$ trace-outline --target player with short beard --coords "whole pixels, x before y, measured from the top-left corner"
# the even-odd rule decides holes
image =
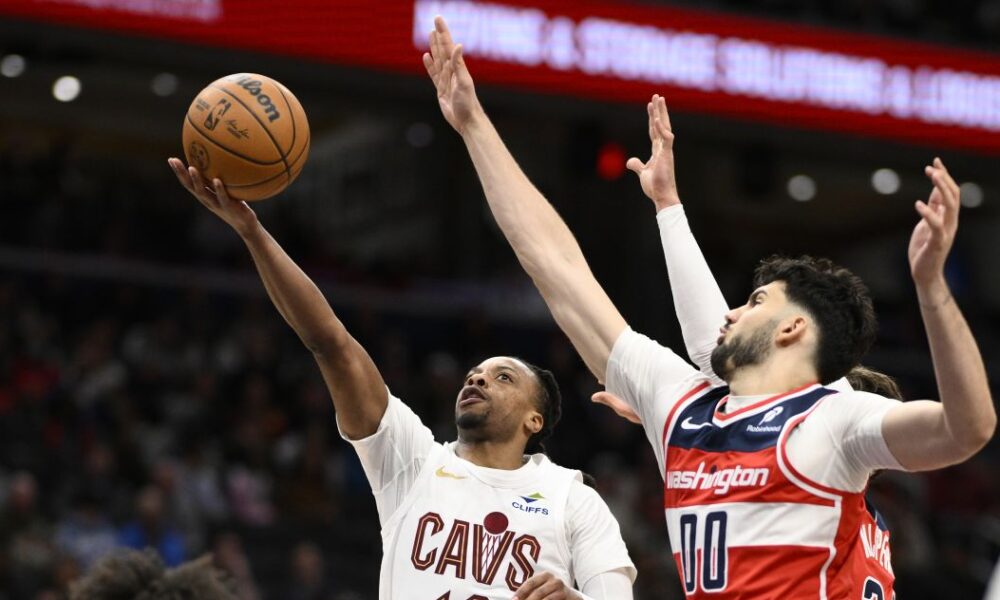
[[[773,258],[762,263],[755,275],[755,287],[746,304],[714,313],[722,326],[716,344],[727,345],[715,361],[726,385],[690,365],[668,349],[631,330],[593,276],[571,231],[519,168],[479,104],[470,72],[443,19],[438,17],[424,64],[435,84],[442,113],[466,145],[495,219],[559,324],[594,375],[640,417],[665,479],[664,506],[672,548],[686,595],[692,598],[890,598],[891,562],[886,532],[864,505],[864,487],[874,469],[927,470],[962,462],[978,452],[991,437],[997,423],[981,354],[945,280],[942,269],[957,230],[960,191],[939,158],[924,169],[934,188],[928,200],[914,205],[920,217],[907,253],[933,358],[941,401],[901,402],[863,392],[841,392],[821,385],[844,377],[859,362],[875,339],[875,319],[867,289],[854,274],[826,260]],[[673,135],[663,99],[655,95],[647,107],[652,152],[650,161],[630,160],[628,167],[639,174],[643,189],[660,210],[680,204],[673,175]]]
[[[596,491],[584,484],[581,472],[554,465],[541,450],[541,444],[560,418],[560,391],[551,373],[514,357],[492,357],[471,368],[454,401],[458,440],[441,444],[413,411],[388,391],[380,373],[364,348],[350,335],[314,283],[269,234],[246,202],[230,199],[220,179],[206,185],[197,170],[172,157],[168,162],[183,187],[234,230],[247,246],[265,288],[276,308],[312,353],[331,395],[341,436],[355,447],[373,490],[382,528],[383,550],[379,599],[408,600],[488,600],[515,597],[519,600],[628,600],[636,573],[613,515]]]

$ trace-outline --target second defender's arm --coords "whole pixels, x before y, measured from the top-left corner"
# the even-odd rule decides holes
[[[995,430],[997,419],[982,358],[972,333],[953,297],[944,278],[944,264],[958,230],[959,188],[938,158],[925,170],[935,186],[927,203],[917,202],[916,207],[921,219],[914,231],[909,248],[909,259],[931,352],[941,402],[922,401],[905,403],[887,413],[881,425],[887,447],[906,470],[924,470],[944,467],[968,459],[987,443]]]
[[[441,109],[449,123],[461,134],[480,179],[489,205],[498,224],[514,250],[518,259],[541,293],[556,321],[596,377],[603,382],[611,349],[626,326],[625,321],[594,277],[575,238],[555,210],[528,179],[507,149],[477,100],[471,76],[465,66],[460,47],[454,44],[443,19],[437,17],[430,41],[431,52],[424,55],[424,64],[435,84]]]
[[[342,432],[352,439],[367,437],[376,431],[387,406],[388,396],[382,377],[366,351],[347,331],[312,280],[305,274],[258,221],[255,214],[246,203],[229,198],[220,180],[213,181],[214,194],[207,189],[196,169],[186,169],[178,159],[171,159],[169,163],[183,186],[204,205],[228,224],[238,233],[248,248],[267,292],[278,311],[314,356],[331,395]]]

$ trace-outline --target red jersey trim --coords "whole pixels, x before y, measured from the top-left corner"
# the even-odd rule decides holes
[[[664,450],[663,471],[660,476],[666,481],[666,473],[669,463],[669,446],[666,442],[671,428],[671,424],[679,408],[693,396],[701,392],[710,387],[709,381],[703,381],[683,395],[674,405],[669,412],[665,421],[664,426],[661,443]]]
[[[725,422],[731,420],[749,412],[763,407],[768,404],[798,393],[818,385],[818,382],[813,382],[799,387],[787,392],[769,397],[742,408],[732,413],[725,413],[720,410],[728,401],[729,395],[725,396],[716,407],[714,418],[720,421]]]
[[[780,452],[782,461],[786,467],[794,477],[793,482],[794,484],[794,479],[798,479],[810,486],[815,488],[825,493],[839,497],[852,494],[853,493],[845,490],[839,490],[819,483],[806,476],[793,466],[789,458],[787,452],[787,440],[792,431],[814,411],[829,395],[817,401],[810,409],[795,417],[787,423],[778,441],[778,452]],[[813,490],[805,490],[815,494]]]

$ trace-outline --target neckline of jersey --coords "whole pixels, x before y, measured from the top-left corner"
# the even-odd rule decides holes
[[[539,469],[544,462],[548,460],[547,456],[542,453],[526,455],[527,460],[520,468],[510,470],[490,468],[477,465],[459,456],[455,451],[457,443],[453,441],[445,444],[448,451],[465,469],[470,475],[484,483],[493,487],[509,489],[516,489],[536,482]]]
[[[722,408],[726,405],[730,398],[728,394],[721,399],[716,406],[713,417],[716,420],[725,423],[731,422],[745,416],[749,413],[784,401],[808,392],[821,386],[818,382],[813,382],[783,393],[767,396],[762,399],[742,407],[735,411],[730,413],[722,412]]]

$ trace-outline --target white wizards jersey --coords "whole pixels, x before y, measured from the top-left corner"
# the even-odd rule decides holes
[[[550,572],[571,587],[578,587],[594,575],[624,567],[635,575],[616,521],[598,494],[583,484],[580,472],[555,465],[543,454],[531,455],[521,468],[510,471],[476,466],[454,454],[454,443],[440,444],[402,402],[392,396],[378,431],[368,438],[354,442],[375,494],[382,526],[383,553],[379,599],[389,600],[509,600],[520,585],[537,572]]]

